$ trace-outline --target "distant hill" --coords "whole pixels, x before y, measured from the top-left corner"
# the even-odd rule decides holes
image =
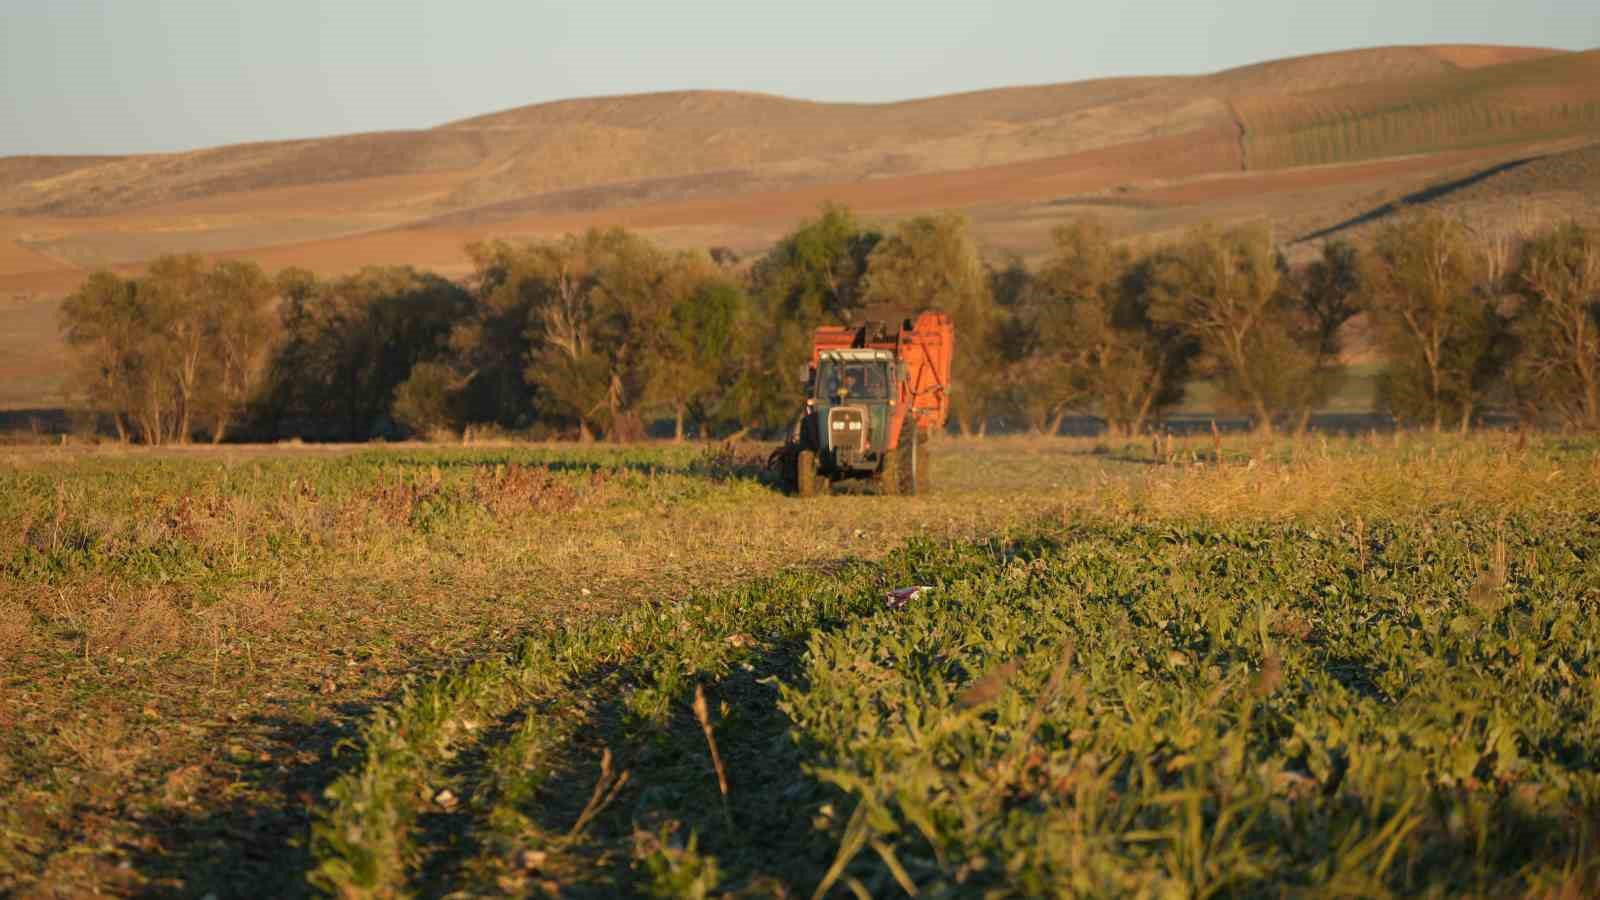
[[[1537,130],[1542,137],[1567,135],[1600,123],[1600,56],[1518,48],[1446,47],[1351,51],[1252,65],[1207,76],[1116,79],[977,92],[886,104],[818,103],[750,93],[695,91],[570,100],[524,107],[421,130],[239,145],[183,153],[88,159],[30,157],[0,161],[0,214],[78,216],[113,215],[195,198],[398,176],[434,176],[426,189],[373,199],[356,205],[430,215],[602,186],[626,202],[633,184],[657,184],[643,195],[653,200],[715,192],[948,171],[1044,158],[1191,132],[1201,134],[1242,126],[1247,167],[1264,168],[1337,162],[1482,144]]]
[[[1236,104],[1246,137],[1250,165],[1260,168],[1331,164],[1539,139],[1554,139],[1600,133],[1600,52],[1537,57],[1493,66],[1374,81],[1277,96],[1255,95],[1239,99]]]
[[[758,253],[824,202],[843,202],[879,222],[925,210],[956,209],[966,212],[986,253],[1035,259],[1049,248],[1052,228],[1087,213],[1141,240],[1166,240],[1201,222],[1269,221],[1299,255],[1313,254],[1320,235],[1362,236],[1396,210],[1418,206],[1450,209],[1489,229],[1571,216],[1600,220],[1600,53],[1490,46],[1433,46],[1364,49],[1258,63],[1207,75],[1128,78],[997,89],[883,104],[822,103],[752,93],[683,91],[541,103],[415,130],[233,145],[172,154],[0,158],[0,302],[7,304],[0,331],[0,409],[54,405],[61,389],[55,302],[98,266],[132,273],[162,253],[186,252],[336,273],[366,265],[413,264],[454,276],[467,275],[466,243],[491,237],[530,238],[619,223],[670,246],[727,246],[742,254]]]

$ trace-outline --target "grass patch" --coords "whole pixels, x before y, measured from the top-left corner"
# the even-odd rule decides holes
[[[1588,561],[1599,547],[1592,445],[1554,443],[1532,450],[1507,442],[1399,439],[1225,446],[1220,466],[1199,448],[1072,447],[1099,480],[1054,492],[1049,521],[983,541],[917,541],[879,563],[857,562],[831,575],[797,573],[642,607],[581,630],[530,639],[515,656],[445,680],[370,724],[362,769],[335,782],[318,822],[316,883],[341,893],[531,892],[768,895],[832,889],[883,892],[1272,893],[1284,887],[1355,894],[1584,892],[1594,887],[1595,859],[1586,830],[1598,796],[1586,763],[1600,748],[1584,690],[1600,579]],[[1030,453],[1059,461],[1069,444],[1012,444],[1016,469]],[[906,604],[885,602],[886,591],[911,584],[931,588]],[[1107,468],[1143,466],[1144,477],[1109,478]]]

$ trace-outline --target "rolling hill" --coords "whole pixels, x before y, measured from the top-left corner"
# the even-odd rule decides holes
[[[1600,204],[1577,160],[1600,138],[1600,53],[1476,46],[1374,48],[1265,62],[1207,75],[1124,78],[982,91],[885,104],[824,103],[741,92],[692,91],[569,100],[523,107],[415,130],[236,145],[159,155],[0,158],[0,298],[49,303],[101,265],[133,270],[163,252],[194,252],[337,272],[368,264],[411,263],[458,275],[465,271],[464,243],[489,236],[537,236],[611,223],[642,229],[669,245],[722,244],[755,253],[826,200],[844,201],[871,217],[888,218],[931,209],[965,209],[989,249],[1028,256],[1045,248],[1053,225],[1090,211],[1129,234],[1169,235],[1198,222],[1269,218],[1293,237],[1356,228],[1401,203],[1459,204],[1488,217],[1502,204],[1544,204],[1564,215],[1592,216]],[[30,360],[54,337],[20,326],[0,331],[0,346],[27,341]],[[0,407],[36,393],[36,380],[13,378],[0,376]],[[48,322],[53,316],[26,315],[13,322]]]

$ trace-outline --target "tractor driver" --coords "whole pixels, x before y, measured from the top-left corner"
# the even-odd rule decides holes
[[[846,371],[846,386],[850,395],[868,399],[880,399],[886,396],[883,375],[880,367],[873,365],[849,366]]]

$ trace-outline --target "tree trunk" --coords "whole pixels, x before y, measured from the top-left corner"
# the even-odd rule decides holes
[[[1580,375],[1584,385],[1583,409],[1586,427],[1593,428],[1600,426],[1600,380],[1597,376],[1593,366],[1581,366]]]
[[[1295,435],[1304,435],[1308,430],[1309,426],[1309,422],[1312,416],[1312,409],[1308,406],[1301,410],[1297,418],[1294,428]]]
[[[1059,436],[1060,434],[1066,413],[1064,412],[1058,412],[1050,418],[1047,428],[1049,436]]]
[[[675,408],[674,443],[683,443],[684,437],[685,404],[679,403]]]
[[[588,444],[594,442],[594,435],[586,420],[579,419],[579,435],[578,439],[580,444]]]
[[[162,429],[162,412],[160,402],[158,397],[153,396],[147,404],[143,426],[145,443],[153,445],[163,444],[165,436]]]
[[[1257,420],[1252,430],[1257,434],[1269,437],[1274,434],[1274,427],[1270,413],[1263,402],[1258,399],[1255,404]]]
[[[1441,395],[1441,377],[1437,365],[1430,364],[1430,399],[1434,414],[1433,425],[1433,431],[1437,434],[1442,432],[1442,424],[1443,402]]]

